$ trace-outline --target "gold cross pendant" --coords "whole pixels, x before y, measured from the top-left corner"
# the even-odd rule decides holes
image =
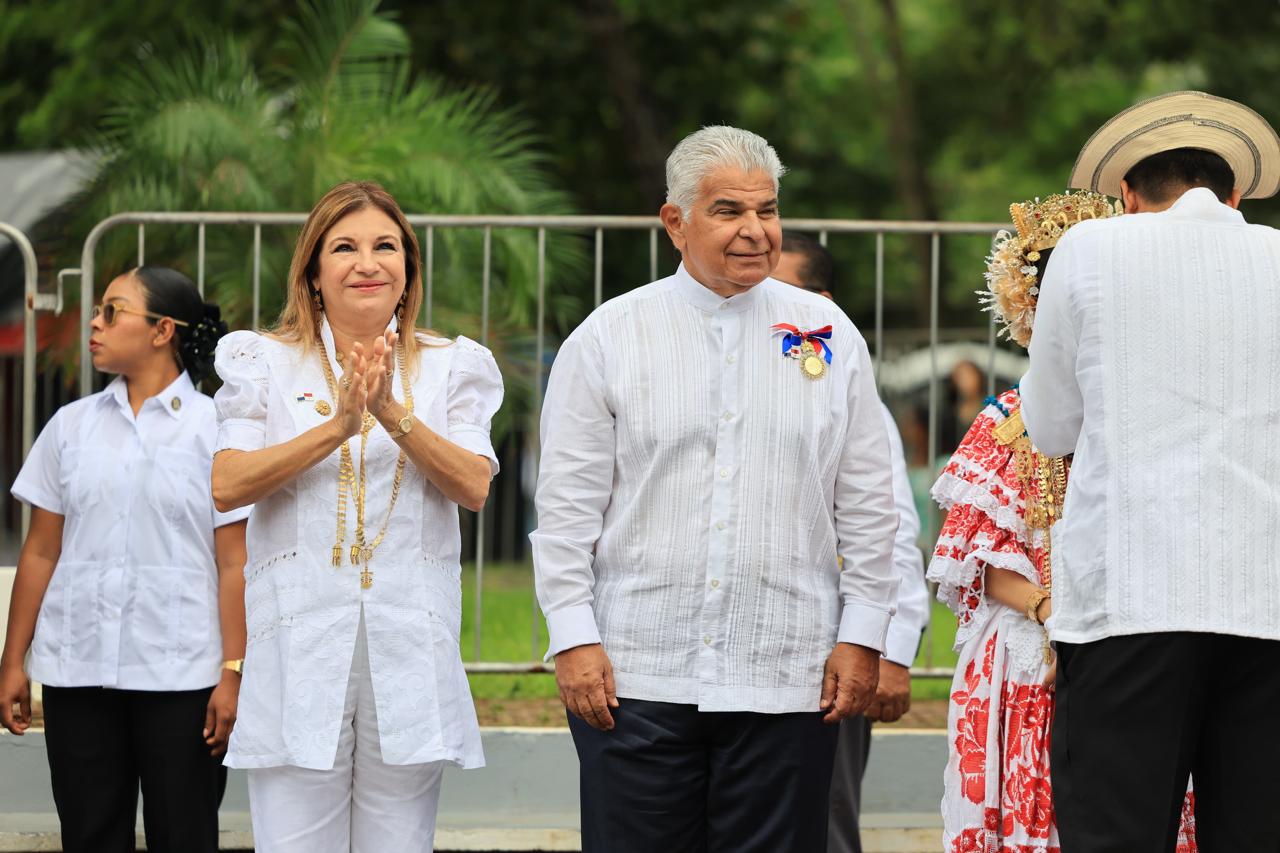
[[[366,567],[361,572],[360,576],[361,588],[364,589],[369,589],[372,585],[373,579],[372,572]]]

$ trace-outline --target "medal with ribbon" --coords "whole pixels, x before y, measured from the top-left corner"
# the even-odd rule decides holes
[[[802,331],[796,326],[786,323],[778,323],[771,327],[773,334],[782,333],[782,352],[784,356],[799,360],[802,373],[808,378],[816,380],[825,376],[827,365],[832,363],[832,352],[828,342],[832,336],[832,326],[828,325],[811,331]]]

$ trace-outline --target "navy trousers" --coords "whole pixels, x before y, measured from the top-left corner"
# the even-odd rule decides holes
[[[822,722],[820,713],[767,714],[740,712],[699,712],[695,706],[621,698],[613,732],[600,732],[570,714],[569,721],[580,762],[583,853],[826,853],[828,795],[838,728]]]

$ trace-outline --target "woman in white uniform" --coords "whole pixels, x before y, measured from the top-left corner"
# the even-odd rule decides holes
[[[479,731],[458,646],[461,613],[459,505],[479,510],[498,466],[489,438],[490,420],[502,401],[502,380],[490,352],[464,337],[452,341],[414,329],[422,298],[419,249],[412,229],[392,197],[375,183],[344,183],[330,190],[313,208],[295,247],[281,319],[269,333],[233,332],[218,347],[216,367],[225,384],[216,396],[220,434],[213,469],[213,497],[222,510],[254,503],[248,534],[247,590],[248,640],[240,709],[226,764],[247,769],[256,850],[260,853],[412,853],[431,850],[443,768],[447,763],[469,769],[483,765]]]
[[[0,673],[0,721],[16,735],[31,724],[29,676],[43,683],[47,754],[65,852],[100,853],[134,850],[139,783],[148,850],[178,853],[217,851],[217,811],[226,779],[220,760],[235,716],[244,643],[243,576],[246,509],[217,513],[208,487],[216,432],[213,401],[194,386],[211,369],[215,344],[226,330],[216,305],[205,305],[195,285],[180,272],[143,266],[112,280],[91,322],[90,352],[96,369],[118,375],[105,390],[61,407],[42,431],[11,490],[32,508],[31,526],[18,561]]]

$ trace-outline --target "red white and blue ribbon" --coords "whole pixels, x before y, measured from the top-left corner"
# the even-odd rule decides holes
[[[832,336],[832,326],[828,325],[821,328],[809,331],[802,331],[796,326],[786,323],[773,324],[771,328],[775,334],[785,332],[782,341],[782,351],[784,355],[790,355],[793,349],[800,348],[806,341],[812,344],[816,352],[824,357],[827,364],[832,364],[832,352],[828,342]]]

